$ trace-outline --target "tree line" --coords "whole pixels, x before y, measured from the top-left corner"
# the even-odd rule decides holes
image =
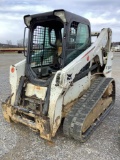
[[[12,40],[11,42],[11,40],[7,40],[6,42],[7,46],[13,46],[11,45],[15,46],[19,47],[23,47],[23,46],[27,47],[28,41],[28,39],[25,39],[25,44],[23,39],[21,39],[21,40],[17,40],[17,44],[16,45],[13,45]],[[23,45],[23,43],[24,43],[24,44]]]

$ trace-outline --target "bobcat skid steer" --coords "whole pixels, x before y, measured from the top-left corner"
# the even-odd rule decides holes
[[[55,11],[44,13],[24,16],[24,21],[29,31],[27,52],[26,59],[16,64],[10,66],[10,74],[11,94],[6,101],[2,103],[3,114],[5,119],[9,122],[12,121],[19,122],[28,126],[36,130],[40,131],[40,137],[50,141],[55,135],[62,121],[63,123],[63,131],[65,135],[81,142],[87,141],[86,140],[110,111],[112,109],[115,99],[115,82],[113,78],[111,78],[113,55],[111,51],[111,39],[112,33],[111,29],[107,28],[102,29],[100,33],[91,33],[90,23],[87,19],[64,10],[53,10]],[[98,36],[95,42],[91,44],[91,36]]]

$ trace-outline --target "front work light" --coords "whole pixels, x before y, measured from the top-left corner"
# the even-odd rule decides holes
[[[54,15],[59,17],[63,22],[66,22],[65,13],[64,11],[54,11]]]
[[[24,15],[24,21],[25,25],[29,28],[31,20],[32,20],[32,17],[30,15],[26,15],[25,17]]]

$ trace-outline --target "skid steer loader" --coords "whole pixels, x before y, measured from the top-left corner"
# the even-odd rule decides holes
[[[27,52],[26,59],[21,61],[18,63],[10,66],[10,74],[11,94],[6,101],[2,103],[3,114],[5,119],[9,122],[12,121],[19,122],[28,126],[36,130],[40,131],[40,136],[45,139],[51,141],[52,137],[54,137],[62,121],[63,123],[63,131],[65,135],[81,142],[87,141],[86,140],[111,110],[115,100],[115,82],[113,78],[111,78],[113,55],[111,51],[111,41],[112,33],[111,29],[107,28],[102,29],[100,33],[91,33],[91,29],[89,20],[77,15],[61,9],[39,14],[24,16],[24,22],[29,31]],[[91,36],[97,36],[96,42],[92,43],[91,40]]]

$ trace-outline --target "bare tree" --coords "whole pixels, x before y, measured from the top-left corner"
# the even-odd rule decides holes
[[[27,47],[28,41],[27,37],[24,42],[24,39],[18,40],[17,43],[18,48],[19,47],[23,47],[23,46]],[[23,45],[23,43],[24,43],[24,44]]]
[[[11,40],[7,40],[8,47],[9,46],[13,45],[12,44],[12,41]]]
[[[23,47],[23,39],[17,41],[17,46],[19,47]]]

